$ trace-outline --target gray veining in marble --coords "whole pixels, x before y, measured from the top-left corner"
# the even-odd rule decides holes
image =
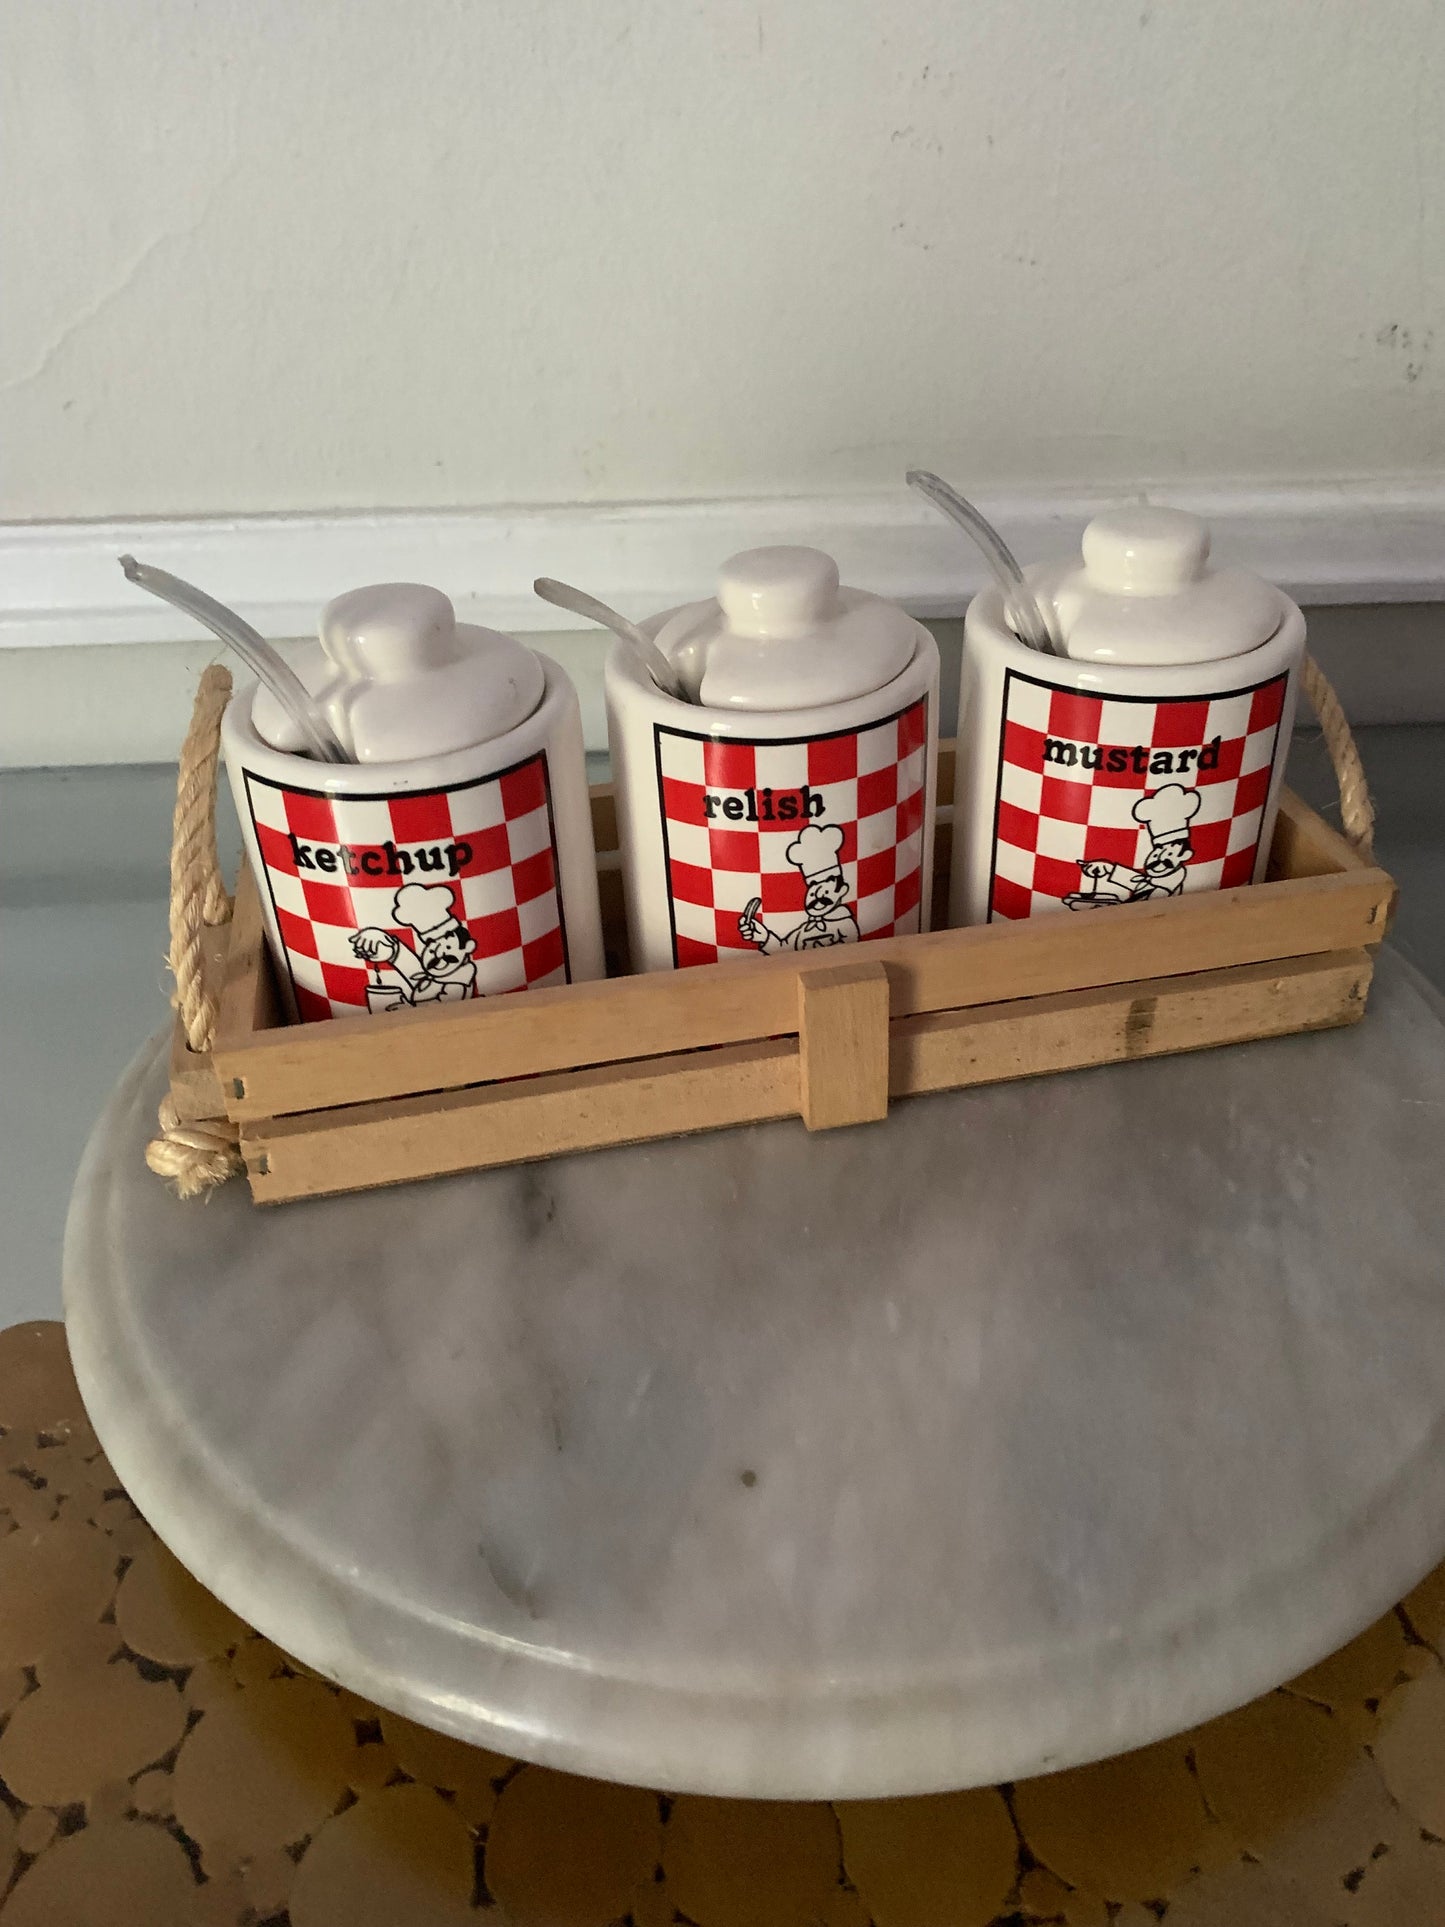
[[[208,1204],[177,1204],[139,1161],[160,1084],[158,1046],[142,1053],[97,1129],[78,1183],[66,1246],[67,1317],[81,1386],[118,1471],[164,1540],[233,1607],[309,1664],[412,1716],[504,1750],[609,1777],[717,1792],[842,1797],[1007,1779],[1122,1749],[1225,1710],[1314,1661],[1385,1609],[1445,1551],[1445,1032],[1438,995],[1390,955],[1359,1029],[912,1101],[881,1126],[814,1137],[787,1123],[261,1213],[234,1184]]]

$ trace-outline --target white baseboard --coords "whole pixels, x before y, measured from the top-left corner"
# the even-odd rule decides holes
[[[178,573],[235,606],[269,636],[310,634],[321,604],[342,589],[378,579],[419,579],[446,588],[464,616],[512,631],[555,631],[558,615],[530,593],[533,577],[547,573],[579,584],[635,615],[706,594],[720,560],[737,549],[765,542],[801,542],[827,548],[837,556],[844,579],[895,598],[923,617],[957,616],[982,581],[982,566],[967,541],[901,486],[880,494],[611,505],[0,525],[0,648],[182,640],[195,635],[194,625],[125,582],[115,558],[127,550]],[[1445,600],[1445,484],[1380,481],[1294,487],[1160,488],[1158,496],[1204,514],[1213,528],[1216,553],[1265,574],[1307,605]],[[1090,514],[1121,493],[1105,490],[988,495],[980,502],[1026,562],[1068,552]]]

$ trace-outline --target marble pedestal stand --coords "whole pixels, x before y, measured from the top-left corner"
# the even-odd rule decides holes
[[[97,1126],[77,1183],[66,1246],[67,1324],[77,1375],[94,1424],[123,1482],[162,1538],[209,1589],[297,1657],[385,1706],[501,1751],[603,1777],[702,1791],[802,1798],[913,1792],[1017,1778],[1132,1747],[1244,1701],[1337,1647],[1405,1592],[1445,1550],[1445,1031],[1439,999],[1404,962],[1384,955],[1367,1021],[1355,1029],[909,1101],[886,1124],[811,1138],[792,1122],[262,1212],[235,1183],[204,1203],[179,1204],[141,1162],[164,1075],[164,1044],[146,1047]]]

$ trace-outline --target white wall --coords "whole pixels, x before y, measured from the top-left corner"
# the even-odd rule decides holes
[[[1438,470],[1445,441],[1445,7],[1425,0],[527,0],[13,0],[2,22],[4,290],[0,322],[0,516],[17,519],[846,491],[892,484],[905,461],[924,459],[978,488],[1197,478],[1416,476]]]

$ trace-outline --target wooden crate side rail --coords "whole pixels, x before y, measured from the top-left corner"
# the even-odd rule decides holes
[[[215,1056],[230,1115],[239,1122],[605,1063],[635,1060],[795,1033],[802,959],[779,955],[673,974],[627,977],[397,1015],[255,1031],[230,1023],[239,998],[224,999]],[[904,1016],[1294,956],[1370,946],[1383,936],[1395,886],[1384,871],[1359,866],[1346,872],[1032,920],[869,943],[868,962],[887,971],[892,1016]]]
[[[890,1092],[898,1097],[1151,1057],[1350,1024],[1363,1017],[1373,969],[1373,952],[1357,949],[1322,956],[1261,963],[1028,1000],[1020,1004],[938,1013],[900,1020],[892,1026]]]
[[[237,882],[226,968],[221,983],[215,1040],[212,1053],[219,1074],[224,1080],[225,1072],[221,1062],[228,1038],[253,1040],[273,1033],[280,1034],[278,1003],[267,950],[261,900],[250,864],[243,861]],[[304,1027],[296,1026],[299,1035]]]
[[[221,1119],[226,1116],[225,1099],[209,1051],[193,1051],[189,1045],[184,1022],[178,1010],[173,1024],[168,1072],[170,1093],[181,1125]],[[219,998],[231,950],[231,924],[206,927],[202,934],[202,975],[207,988]]]
[[[608,1146],[618,1142],[656,1139],[793,1115],[798,1103],[798,1039],[788,1038],[635,1063],[543,1076],[517,1083],[388,1100],[317,1115],[255,1121],[242,1129],[242,1149],[253,1195],[260,1204],[336,1193]]]
[[[492,1085],[352,1106],[317,1116],[254,1120],[242,1128],[242,1149],[257,1202],[271,1203],[802,1114],[828,1091],[811,1086],[794,1036]],[[888,1091],[895,1097],[1351,1023],[1362,1014],[1373,958],[1365,949],[1176,976],[893,1020],[887,1032]],[[850,1029],[856,1044],[852,1101],[876,1103],[878,1005],[852,990],[853,1011],[819,1005],[820,1022]],[[808,990],[851,1000],[842,975],[830,987],[821,971]]]
[[[1310,878],[1337,873],[1359,873],[1371,868],[1341,832],[1332,827],[1320,814],[1287,788],[1281,795],[1268,871],[1270,878]]]

